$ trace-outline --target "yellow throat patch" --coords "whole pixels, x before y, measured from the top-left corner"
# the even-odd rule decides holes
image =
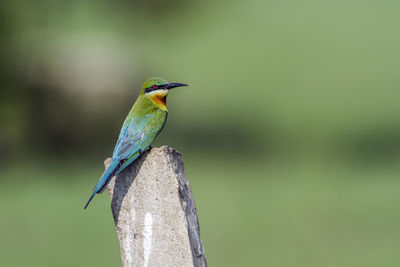
[[[157,106],[161,109],[165,111],[167,111],[166,104],[166,100],[168,93],[168,91],[167,90],[163,90],[161,91],[157,91],[153,93],[151,93],[150,97]]]

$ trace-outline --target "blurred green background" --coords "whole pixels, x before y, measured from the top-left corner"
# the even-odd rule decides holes
[[[400,2],[391,0],[374,1],[260,0],[211,1],[155,0],[112,1],[108,0],[33,1],[18,0],[0,2],[0,122],[0,266],[120,266],[119,247],[110,211],[110,201],[107,195],[98,196],[86,212],[82,208],[103,169],[103,160],[110,155],[124,118],[132,105],[144,80],[150,76],[161,76],[172,82],[187,82],[191,87],[177,89],[168,97],[169,115],[167,126],[156,141],[155,146],[167,144],[181,152],[196,201],[207,259],[210,266],[400,266],[400,171],[400,75]]]

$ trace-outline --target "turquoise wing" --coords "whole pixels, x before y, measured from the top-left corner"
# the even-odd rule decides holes
[[[150,146],[154,139],[162,128],[163,124],[157,125],[157,121],[155,114],[148,114],[137,118],[133,118],[128,121],[121,131],[120,136],[117,142],[113,155],[113,160],[117,160],[120,162],[120,166],[116,170],[115,174],[118,174],[138,157],[144,151]]]
[[[140,144],[140,141],[144,133],[144,130],[151,121],[153,117],[149,114],[142,116],[138,117],[128,118],[125,122],[122,128],[114,150],[112,158],[120,161],[128,158],[135,152],[135,148]]]

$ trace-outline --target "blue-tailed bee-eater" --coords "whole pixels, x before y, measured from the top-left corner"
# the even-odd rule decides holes
[[[110,164],[104,172],[95,186],[91,195],[84,208],[85,210],[93,198],[97,193],[102,193],[114,175],[117,175],[140,156],[140,154],[147,150],[151,145],[155,138],[163,128],[166,122],[168,111],[166,105],[166,99],[170,89],[188,85],[181,83],[168,83],[164,78],[154,77],[146,80],[135,103],[125,119],[114,150]]]

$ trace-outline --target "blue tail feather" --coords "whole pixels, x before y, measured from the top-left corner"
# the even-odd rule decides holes
[[[95,186],[93,190],[94,191],[93,193],[87,202],[84,208],[85,210],[89,204],[96,194],[101,193],[102,193],[112,178],[115,171],[120,163],[118,160],[115,160],[111,162],[108,167],[104,172],[103,174]]]
[[[116,170],[115,175],[117,175],[122,172],[125,168],[137,159],[140,155],[139,151],[138,153],[137,151],[136,153],[122,163]]]
[[[84,207],[85,210],[89,204],[96,194],[96,192],[93,192],[91,196]]]

